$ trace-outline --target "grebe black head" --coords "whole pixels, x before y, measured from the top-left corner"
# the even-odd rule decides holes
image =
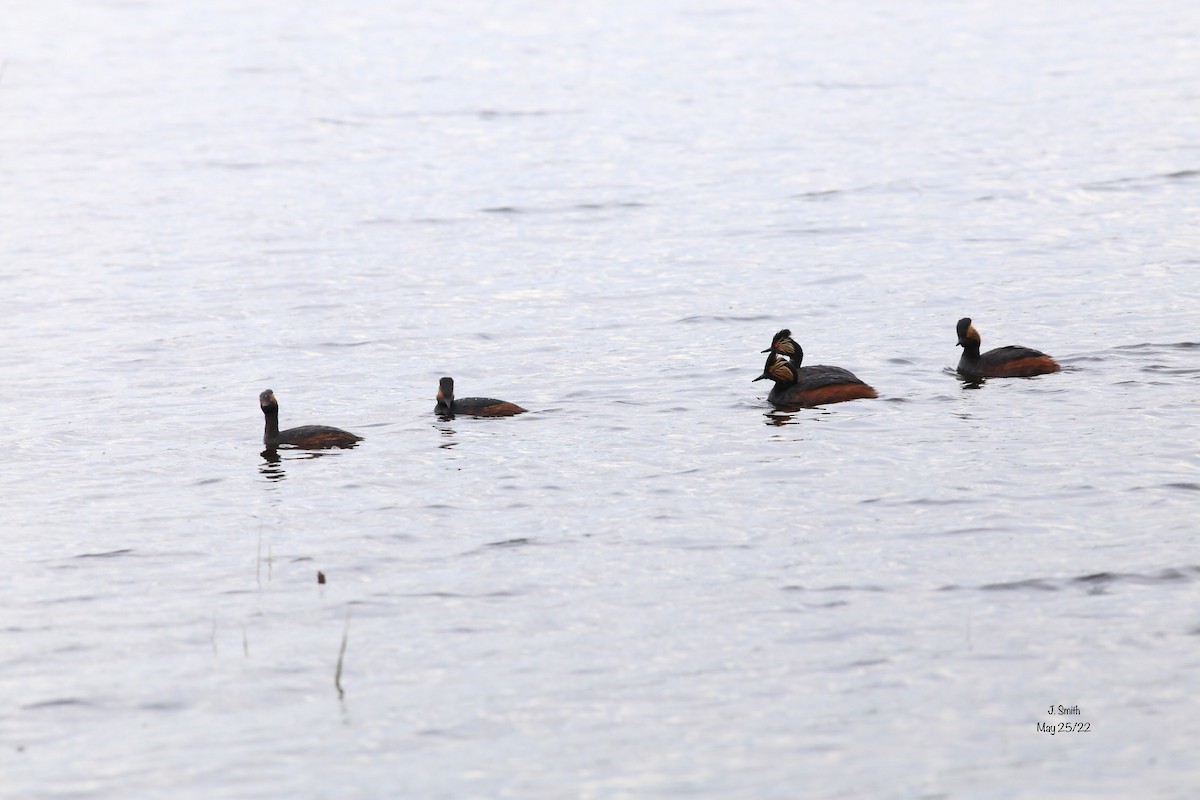
[[[752,380],[752,382],[765,379],[775,380],[777,388],[781,385],[790,385],[796,381],[796,373],[800,366],[800,361],[796,359],[788,361],[781,358],[774,352],[769,352],[762,374]]]
[[[268,389],[260,393],[260,407],[264,414],[265,425],[263,442],[267,449],[277,449],[280,445],[308,449],[347,448],[352,447],[363,438],[338,428],[316,425],[302,426],[280,432],[278,419],[279,409],[278,402],[272,390]]]
[[[980,335],[973,327],[971,318],[965,317],[958,321],[956,328],[958,339],[958,346],[967,347],[972,340],[978,348],[980,341]]]
[[[791,336],[790,329],[782,329],[773,336],[772,342],[770,347],[760,352],[766,353],[772,352],[787,356],[793,356],[800,351],[800,347]]]
[[[452,413],[451,408],[454,401],[454,382],[452,377],[442,377],[439,381],[439,386],[436,398],[436,403],[435,410],[442,413]]]

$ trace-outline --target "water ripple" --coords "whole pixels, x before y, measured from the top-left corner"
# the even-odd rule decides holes
[[[1067,578],[1040,577],[984,584],[975,588],[981,591],[1014,591],[1033,590],[1041,592],[1051,592],[1076,587],[1084,587],[1092,594],[1104,593],[1107,587],[1124,584],[1133,585],[1150,585],[1173,584],[1200,580],[1200,566],[1187,566],[1176,568],[1166,568],[1149,574],[1137,573],[1102,572]],[[940,591],[955,591],[973,588],[947,584]]]
[[[79,554],[73,557],[77,559],[94,558],[109,558],[127,555],[134,553],[135,551],[129,548],[115,550],[96,553],[89,553]]]

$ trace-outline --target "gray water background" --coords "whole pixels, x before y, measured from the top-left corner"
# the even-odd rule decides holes
[[[0,796],[17,798],[186,797],[1193,797],[1200,784],[1200,604],[1198,406],[1200,371],[1200,12],[1174,3],[489,3],[259,2],[56,2],[6,5],[0,27],[0,442]],[[786,325],[814,362],[847,366],[878,389],[882,398],[781,415],[766,405],[760,351]],[[1053,353],[1061,374],[967,387],[953,375],[955,321],[973,316],[986,347],[1020,342]],[[283,424],[331,423],[367,437],[355,451],[263,458],[257,394],[268,387],[280,397]],[[439,421],[431,412],[439,376],[454,375],[461,395],[497,396],[532,409],[516,419]],[[1088,722],[1089,731],[1048,736],[1037,723]]]

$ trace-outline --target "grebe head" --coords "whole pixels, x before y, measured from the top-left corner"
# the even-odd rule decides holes
[[[759,351],[764,353],[771,352],[778,353],[784,355],[792,355],[799,349],[799,345],[791,338],[791,333],[789,329],[782,329],[773,336],[771,345],[767,350]]]
[[[958,337],[957,345],[965,347],[969,341],[978,345],[981,340],[980,334],[973,326],[971,318],[965,317],[958,321],[956,330]]]
[[[795,367],[800,362],[790,360],[785,362],[781,359],[777,359],[768,369],[769,377],[779,382],[786,383],[793,383],[796,379]]]
[[[272,389],[267,389],[260,393],[260,406],[264,411],[273,408],[278,409],[278,403]]]
[[[454,400],[454,380],[450,377],[442,377],[439,381],[439,388],[436,396],[439,403],[443,403],[448,404]]]
[[[795,368],[799,361],[785,361],[772,351],[768,356],[763,373],[752,381],[770,379],[782,383],[793,383],[796,379]]]

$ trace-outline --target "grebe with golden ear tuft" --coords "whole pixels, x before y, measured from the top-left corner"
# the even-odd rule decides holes
[[[1000,347],[980,354],[981,336],[972,323],[971,318],[965,317],[957,322],[958,345],[964,348],[956,370],[966,378],[977,379],[995,377],[1028,377],[1060,371],[1060,366],[1052,357],[1038,350],[1018,345]]]

